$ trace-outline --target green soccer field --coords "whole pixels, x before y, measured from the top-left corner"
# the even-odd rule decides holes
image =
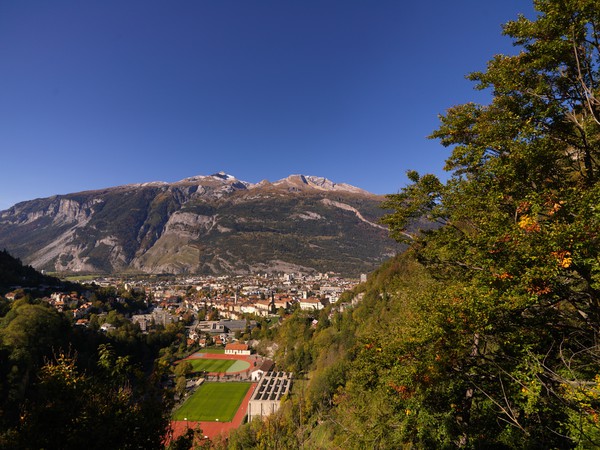
[[[191,363],[193,367],[193,371],[197,372],[201,371],[225,373],[237,360],[211,359],[190,359],[186,361]]]
[[[205,348],[201,350],[197,353],[216,354],[224,354],[225,352],[224,348]]]
[[[251,383],[228,382],[230,383],[205,383],[198,388],[173,415],[173,420],[204,421],[211,421],[228,422],[232,420],[249,388]]]

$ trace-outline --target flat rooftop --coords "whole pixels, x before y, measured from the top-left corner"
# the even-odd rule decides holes
[[[254,391],[248,405],[248,420],[251,421],[257,417],[261,418],[267,416],[276,412],[279,408],[281,398],[290,391],[292,380],[292,374],[281,371],[277,372],[271,371],[264,374],[260,380],[258,385]]]

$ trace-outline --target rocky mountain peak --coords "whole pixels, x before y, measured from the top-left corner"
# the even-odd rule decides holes
[[[225,180],[237,180],[237,178],[222,171],[221,171],[217,173],[210,176],[218,178]]]
[[[236,177],[226,173],[222,171],[209,175],[198,175],[190,177],[184,178],[177,183],[201,182],[206,181],[212,181],[216,180],[223,181],[238,181]]]
[[[273,183],[276,186],[286,186],[293,190],[304,190],[308,189],[326,191],[343,191],[358,194],[371,195],[370,193],[354,186],[344,183],[336,183],[324,177],[298,174],[294,174]]]

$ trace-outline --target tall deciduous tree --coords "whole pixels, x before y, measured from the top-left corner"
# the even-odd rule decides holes
[[[600,252],[600,9],[596,0],[541,0],[533,2],[539,14],[533,20],[522,17],[505,25],[504,32],[522,49],[516,56],[496,56],[489,63],[486,71],[469,75],[481,89],[491,89],[494,97],[489,105],[465,104],[451,108],[441,119],[441,127],[431,135],[453,150],[445,166],[453,175],[444,184],[434,176],[409,173],[412,184],[398,194],[389,196],[385,207],[395,210],[384,219],[397,239],[410,242],[418,258],[445,287],[430,299],[446,313],[433,319],[432,325],[444,330],[422,343],[427,353],[434,354],[434,348],[452,347],[452,357],[444,369],[458,388],[452,406],[432,403],[418,405],[437,417],[452,417],[455,424],[453,443],[462,447],[492,443],[528,447],[599,447],[597,377],[600,372]],[[408,236],[405,228],[410,219],[424,214],[441,225],[438,229]]]

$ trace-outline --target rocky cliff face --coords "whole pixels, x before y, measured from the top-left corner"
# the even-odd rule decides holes
[[[57,271],[111,272],[129,270],[157,273],[246,273],[258,271],[331,271],[354,274],[371,270],[399,249],[388,237],[387,230],[376,222],[383,212],[378,206],[382,198],[352,186],[336,183],[321,177],[294,175],[272,183],[267,181],[251,184],[222,173],[209,176],[196,176],[173,183],[155,182],[90,191],[22,202],[0,213],[0,246],[36,268]]]

